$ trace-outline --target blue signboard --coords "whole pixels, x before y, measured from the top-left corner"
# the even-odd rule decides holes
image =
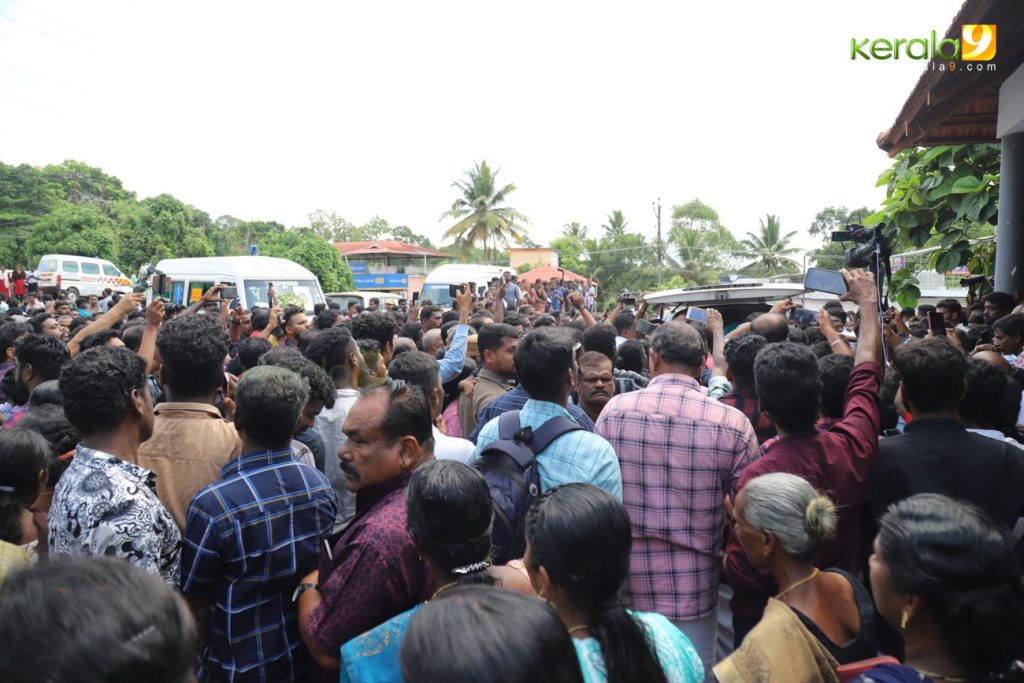
[[[408,289],[408,276],[404,274],[359,274],[354,276],[356,290]]]
[[[363,262],[349,262],[348,264],[351,270],[354,275],[367,273],[367,264]]]

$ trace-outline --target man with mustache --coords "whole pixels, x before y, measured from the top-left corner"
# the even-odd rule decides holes
[[[419,388],[403,382],[396,382],[362,393],[346,415],[343,430],[346,438],[337,452],[348,489],[356,494],[356,517],[333,546],[322,544],[319,570],[308,575],[298,587],[300,629],[304,642],[322,669],[321,680],[338,680],[339,646],[430,597],[431,584],[429,571],[416,549],[406,527],[405,489],[416,467],[434,458],[431,414],[427,399]]]
[[[591,419],[596,422],[603,408],[613,396],[615,387],[615,380],[612,363],[608,357],[598,352],[590,351],[582,354],[577,362],[579,370],[578,397],[578,403]]]

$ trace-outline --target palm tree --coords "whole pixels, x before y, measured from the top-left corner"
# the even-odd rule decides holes
[[[463,251],[478,243],[483,245],[486,261],[491,262],[492,248],[496,250],[499,244],[507,245],[510,238],[520,243],[524,237],[519,224],[529,223],[529,219],[510,207],[503,205],[508,195],[517,188],[511,182],[498,190],[496,183],[497,170],[493,171],[484,160],[465,173],[466,180],[454,181],[451,186],[460,189],[461,195],[453,203],[450,209],[442,214],[441,219],[454,218],[460,220],[445,232],[444,238],[454,238],[456,246],[460,247]]]
[[[800,271],[800,264],[788,257],[798,252],[798,248],[791,245],[790,240],[797,234],[794,230],[782,236],[780,222],[777,216],[768,215],[760,223],[759,233],[748,233],[748,237],[740,243],[747,256],[756,259],[741,269],[742,272],[757,276],[764,277]]]
[[[564,224],[562,230],[562,235],[571,238],[576,241],[583,243],[588,237],[588,230],[587,226],[581,226],[579,222],[573,222]]]
[[[621,210],[614,210],[606,219],[608,222],[602,225],[607,236],[620,236],[625,234],[628,221],[625,219]]]

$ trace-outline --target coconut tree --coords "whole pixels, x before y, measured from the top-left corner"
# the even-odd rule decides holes
[[[562,236],[568,237],[582,243],[583,242],[588,239],[588,230],[587,226],[583,226],[578,222],[574,221],[563,225],[562,232]]]
[[[510,239],[520,242],[525,238],[520,225],[530,222],[528,218],[505,204],[507,198],[516,188],[512,182],[499,188],[496,179],[499,170],[492,170],[486,161],[481,161],[465,174],[465,179],[453,181],[452,186],[458,189],[460,194],[449,209],[442,214],[441,219],[452,218],[458,221],[443,234],[445,238],[454,239],[456,246],[465,250],[476,244],[482,244],[488,263],[499,245],[507,245]]]
[[[799,271],[800,265],[790,257],[800,250],[790,243],[797,231],[791,231],[783,235],[779,219],[773,215],[767,215],[765,219],[760,220],[760,230],[756,233],[751,233],[741,242],[742,248],[748,258],[755,259],[742,268],[741,272],[760,277],[766,277]]]
[[[614,210],[606,219],[606,223],[602,225],[607,236],[612,237],[617,237],[626,234],[626,227],[628,223],[621,210]]]

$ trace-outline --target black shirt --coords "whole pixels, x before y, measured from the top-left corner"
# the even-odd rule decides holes
[[[858,611],[859,623],[857,635],[845,643],[836,644],[812,621],[797,609],[791,608],[804,625],[835,658],[839,664],[845,664],[875,657],[878,653],[875,632],[875,610],[872,598],[864,586],[852,575],[838,568],[832,568],[825,571],[839,574],[851,584]]]
[[[868,482],[868,510],[873,521],[877,521],[890,505],[918,493],[937,493],[973,503],[987,512],[998,521],[1012,529],[1018,518],[1024,515],[1024,451],[1011,444],[969,432],[954,419],[935,418],[912,420],[902,435],[880,440],[875,468]]]

